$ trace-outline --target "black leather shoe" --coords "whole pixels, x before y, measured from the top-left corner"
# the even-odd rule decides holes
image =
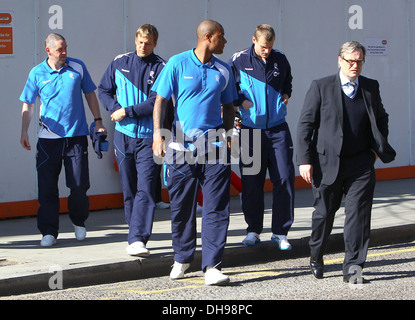
[[[311,271],[315,278],[320,279],[324,278],[323,277],[324,269],[324,263],[322,259],[321,260],[313,259],[315,258],[310,258],[310,267]]]

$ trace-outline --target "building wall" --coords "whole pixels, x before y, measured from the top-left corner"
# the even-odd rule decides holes
[[[234,52],[250,46],[255,27],[262,23],[271,24],[276,29],[277,37],[274,47],[284,52],[290,61],[293,75],[293,94],[288,106],[288,122],[295,140],[296,125],[306,92],[312,80],[337,72],[337,53],[341,44],[349,40],[358,40],[365,45],[370,37],[377,41],[386,40],[385,53],[378,55],[368,55],[362,74],[380,81],[381,93],[385,107],[390,115],[390,141],[397,151],[396,161],[386,165],[378,161],[377,168],[386,170],[386,176],[395,177],[394,172],[400,171],[399,177],[413,176],[414,144],[413,138],[414,116],[413,96],[414,92],[413,74],[415,66],[413,57],[415,53],[412,43],[415,33],[414,22],[409,17],[414,16],[415,4],[409,0],[381,0],[311,0],[154,0],[150,1],[134,0],[0,0],[0,20],[3,12],[12,15],[12,23],[0,23],[0,46],[3,27],[12,28],[13,54],[0,54],[0,106],[2,113],[0,120],[0,142],[3,150],[0,159],[0,217],[31,214],[36,206],[37,190],[35,159],[37,120],[35,115],[30,127],[32,151],[26,151],[20,146],[21,108],[22,104],[19,99],[30,69],[45,58],[44,39],[49,32],[58,32],[66,37],[68,45],[68,55],[84,60],[97,86],[109,62],[118,54],[134,50],[134,37],[136,29],[144,23],[152,23],[159,29],[160,37],[155,52],[167,60],[173,55],[196,46],[195,30],[200,21],[207,18],[219,21],[223,25],[228,42],[224,52],[219,58],[227,61]],[[114,169],[114,156],[112,152],[105,153],[103,159],[99,160],[90,146],[91,197],[97,199],[94,208],[110,207],[116,203],[121,203],[121,191],[118,173]],[[101,112],[108,130],[111,151],[113,127],[107,111],[102,108]],[[63,173],[59,183],[61,198],[67,197],[68,192]],[[92,116],[87,108],[87,120],[92,123]],[[40,109],[36,104],[36,115]]]

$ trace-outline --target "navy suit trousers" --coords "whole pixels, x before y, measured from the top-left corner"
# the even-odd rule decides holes
[[[339,173],[334,183],[330,185],[321,184],[318,188],[313,185],[313,192],[315,200],[314,205],[315,210],[312,217],[312,232],[309,244],[312,258],[319,260],[322,259],[327,245],[329,236],[332,231],[335,215],[341,204],[344,195],[345,220],[344,225],[345,257],[343,264],[343,273],[346,275],[354,272],[349,272],[351,266],[359,266],[363,268],[367,253],[370,237],[370,228],[371,214],[375,184],[376,179],[374,166],[375,156],[371,149],[356,155],[345,159],[341,159],[340,164]]]

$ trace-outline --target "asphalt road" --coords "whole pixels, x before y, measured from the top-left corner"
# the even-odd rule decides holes
[[[184,279],[173,281],[167,276],[103,285],[90,286],[81,288],[59,289],[39,293],[6,297],[1,297],[0,300],[146,300],[157,301],[156,308],[152,310],[157,314],[165,312],[171,314],[182,311],[185,316],[192,317],[192,309],[178,309],[186,300],[191,307],[191,301],[203,306],[198,308],[197,313],[207,315],[221,315],[225,313],[236,315],[251,315],[255,313],[255,307],[249,307],[257,301],[265,300],[270,301],[297,300],[415,300],[415,242],[373,248],[369,250],[367,262],[363,271],[363,276],[367,283],[353,285],[343,282],[341,268],[343,253],[325,255],[325,278],[320,280],[314,278],[311,274],[308,267],[309,257],[283,260],[262,264],[222,269],[232,279],[228,286],[205,286],[202,272],[187,273]],[[220,300],[227,303],[221,304]]]

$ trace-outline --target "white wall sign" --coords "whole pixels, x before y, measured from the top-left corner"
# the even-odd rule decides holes
[[[384,38],[367,38],[365,42],[367,51],[366,55],[370,55],[383,56],[388,55],[388,41]]]

